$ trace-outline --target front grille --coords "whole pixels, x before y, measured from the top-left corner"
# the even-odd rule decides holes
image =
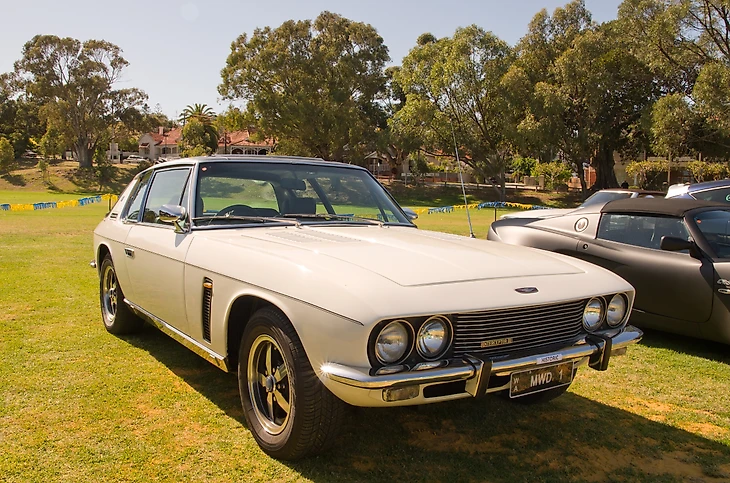
[[[587,300],[580,300],[571,302],[475,312],[455,314],[454,355],[458,356],[466,354],[483,355],[496,358],[506,354],[523,351],[576,339],[583,330],[582,321],[583,313]],[[495,345],[489,347],[482,346],[492,340]],[[510,343],[505,343],[509,339],[513,339]]]

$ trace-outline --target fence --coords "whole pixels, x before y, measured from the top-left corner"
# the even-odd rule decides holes
[[[84,206],[105,201],[109,201],[110,204],[114,204],[118,198],[118,195],[106,194],[90,197],[86,197],[75,200],[71,200],[55,202],[43,202],[23,204],[0,204],[0,211],[28,211],[63,208],[79,206]]]

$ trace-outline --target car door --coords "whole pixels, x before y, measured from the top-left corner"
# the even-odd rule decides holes
[[[578,257],[613,271],[633,285],[636,290],[635,309],[663,317],[698,323],[708,320],[712,310],[713,291],[712,286],[714,274],[710,260],[694,258],[687,253],[661,250],[659,244],[662,236],[673,236],[689,239],[689,232],[682,218],[646,214],[602,213],[595,239],[577,244]]]
[[[160,221],[159,212],[162,205],[169,204],[178,205],[187,201],[186,194],[191,170],[187,167],[157,170],[152,179],[139,220],[131,229],[125,242],[125,259],[130,282],[134,289],[134,303],[151,315],[173,326],[183,332],[187,332],[187,319],[185,311],[184,286],[184,259],[192,239],[192,233],[176,233],[173,226]]]

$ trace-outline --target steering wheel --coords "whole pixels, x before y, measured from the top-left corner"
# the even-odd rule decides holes
[[[234,204],[226,207],[220,210],[216,216],[224,216],[228,215],[235,216],[254,216],[254,209],[247,205],[239,204]]]

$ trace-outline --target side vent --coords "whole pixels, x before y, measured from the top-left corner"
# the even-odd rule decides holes
[[[208,342],[211,342],[210,322],[213,290],[213,284],[211,279],[205,277],[203,280],[202,314],[202,323],[203,339]]]

